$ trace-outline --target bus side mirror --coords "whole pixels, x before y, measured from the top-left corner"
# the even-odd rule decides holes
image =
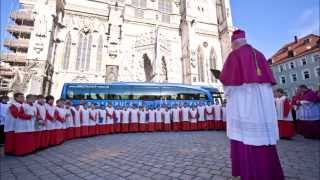
[[[215,69],[210,69],[211,72],[213,76],[217,79],[219,79],[220,75],[221,72],[219,70]]]

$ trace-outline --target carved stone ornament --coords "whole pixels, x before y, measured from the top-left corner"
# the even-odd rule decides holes
[[[88,26],[84,26],[81,30],[84,34],[88,34],[90,32],[90,28]]]

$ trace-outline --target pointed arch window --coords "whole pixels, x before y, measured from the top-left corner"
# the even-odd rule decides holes
[[[62,64],[62,69],[64,70],[68,70],[69,66],[70,56],[71,40],[71,38],[70,31],[66,36],[65,45],[65,49],[64,56]]]
[[[210,63],[210,69],[217,69],[217,65],[216,58],[217,57],[216,54],[215,50],[212,46],[211,48],[210,53],[209,65]],[[212,82],[216,81],[213,76],[214,75],[211,75],[210,78]]]
[[[102,59],[103,43],[103,39],[102,35],[100,35],[98,41],[97,55],[96,64],[96,71],[99,72],[100,72],[101,69]]]
[[[78,46],[77,53],[76,66],[76,70],[79,70],[80,67],[81,57],[82,41],[83,35],[81,32],[79,35]]]
[[[77,55],[76,66],[76,70],[84,70],[88,71],[90,68],[90,59],[91,53],[92,39],[92,35],[90,34],[82,34],[82,32],[79,36],[78,50]]]
[[[204,82],[204,55],[203,50],[199,45],[197,52],[198,69],[198,77],[200,82]]]

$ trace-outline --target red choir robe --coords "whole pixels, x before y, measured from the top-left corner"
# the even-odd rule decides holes
[[[295,130],[291,113],[291,109],[292,109],[290,102],[288,98],[284,96],[275,99],[277,112],[278,122],[279,134],[280,138],[284,138],[291,139],[295,134]]]
[[[298,129],[300,134],[307,138],[320,139],[320,98],[315,92],[310,89],[305,92],[304,91],[301,95],[300,101],[296,102],[298,103],[298,107],[297,116],[298,114],[297,127]]]
[[[155,110],[149,110],[148,113],[148,131],[150,132],[154,132],[156,130],[155,123],[156,119]]]
[[[130,118],[131,116],[130,121],[131,119],[129,126],[129,131],[132,132],[138,132],[139,130],[139,120],[138,113],[138,109],[131,109]]]
[[[213,107],[212,105],[208,106],[210,105],[206,106],[205,110],[205,114],[207,125],[208,130],[214,130],[215,128],[214,113]]]
[[[70,107],[65,109],[66,113],[65,117],[66,119],[66,123],[65,138],[66,140],[70,140],[74,138],[75,135],[74,134],[75,129],[74,124],[74,115],[75,115],[74,111],[72,107]]]
[[[81,130],[81,137],[88,137],[89,135],[89,109],[85,109],[83,108],[81,109],[80,110],[80,114]]]
[[[171,111],[167,110],[169,111],[165,110],[162,115],[163,115],[164,125],[164,131],[171,131],[171,116],[172,118],[171,114]]]
[[[49,145],[55,145],[56,143],[56,125],[55,121],[56,121],[54,117],[55,110],[55,106],[51,105],[46,103],[45,105],[46,111],[46,128],[48,132],[48,140]]]
[[[139,124],[139,132],[146,132],[147,128],[146,115],[146,111],[140,111],[138,112]]]
[[[121,111],[119,110],[115,110],[114,113],[114,132],[116,133],[120,133],[121,131]]]
[[[8,106],[8,116],[5,120],[5,125],[4,129],[5,135],[5,144],[4,146],[5,154],[12,155],[13,155],[15,146],[14,131],[15,133],[15,122],[18,120],[19,116],[19,110],[22,105],[21,103],[14,102]]]
[[[36,144],[37,148],[45,148],[49,146],[49,136],[48,131],[46,127],[46,111],[45,104],[36,103],[35,105],[36,107],[37,112],[36,121],[37,121],[36,123],[37,131],[35,135],[36,136],[35,138],[37,142]]]
[[[115,116],[114,109],[112,106],[111,108],[107,107],[106,110],[107,124],[106,128],[107,126],[107,133],[110,134],[114,133],[114,122]]]
[[[56,134],[55,139],[53,143],[53,145],[58,145],[64,142],[65,140],[65,127],[66,113],[65,109],[60,107],[56,107],[54,114],[54,118],[56,121],[55,120],[56,126],[56,131],[55,129]]]
[[[173,131],[180,131],[181,129],[181,125],[182,113],[180,109],[176,108],[172,109],[172,115],[173,123],[172,127]]]
[[[182,111],[181,114],[182,119],[182,123],[181,127],[183,131],[189,131],[190,129],[190,123],[189,112],[189,108],[187,107],[183,107],[181,111]]]
[[[123,110],[121,113],[121,132],[126,133],[130,132],[129,131],[129,123],[131,120],[130,121],[131,117],[131,112],[128,110]]]
[[[78,138],[81,137],[81,127],[80,114],[80,110],[73,107],[72,106],[71,110],[74,123],[74,138]]]
[[[197,125],[198,113],[196,109],[192,110],[194,109],[190,109],[189,113],[190,125],[190,130],[194,131],[197,130],[198,130]]]
[[[34,152],[35,148],[35,138],[34,134],[35,128],[36,108],[33,104],[22,104],[19,109],[18,118],[16,119],[15,126],[15,132],[14,137],[15,141],[15,145],[13,154],[16,155],[25,155]],[[12,112],[12,108],[16,110],[13,110],[13,111],[17,111],[16,106],[12,106],[11,105],[10,110]]]
[[[98,118],[97,114],[95,109],[90,109],[89,112],[89,125],[88,129],[89,127],[88,132],[89,134],[87,135],[91,136],[95,136],[96,134],[96,122]]]
[[[207,128],[207,124],[205,120],[205,107],[203,106],[199,106],[197,107],[198,113],[198,120],[197,124],[198,130],[206,130]]]

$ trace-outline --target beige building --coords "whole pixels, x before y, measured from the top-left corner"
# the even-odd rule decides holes
[[[26,93],[43,94],[53,94],[56,98],[60,95],[63,84],[67,82],[92,82],[96,83],[118,81],[136,81],[181,83],[203,85],[219,85],[210,72],[210,69],[221,69],[225,57],[230,48],[230,38],[232,30],[232,20],[229,0],[79,0],[20,0],[21,9],[12,12],[11,17],[15,23],[7,25],[7,30],[14,36],[4,42],[11,52],[1,54],[1,87],[3,92],[14,91],[21,91]]]

